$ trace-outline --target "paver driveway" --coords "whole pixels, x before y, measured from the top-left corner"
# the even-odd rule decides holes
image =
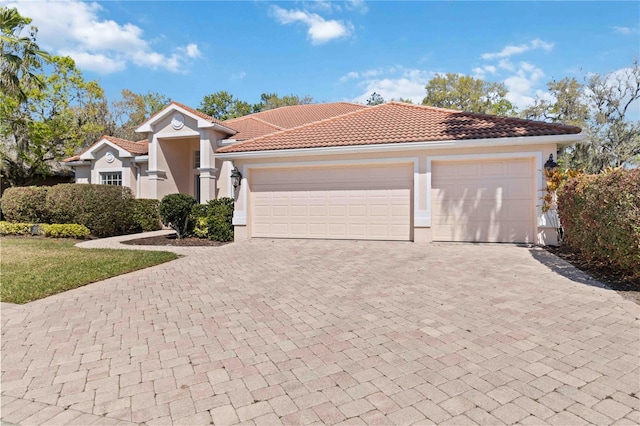
[[[501,245],[421,244],[383,242],[255,240],[221,247],[183,249],[187,256],[163,265],[108,280],[2,312],[2,420],[22,424],[123,424],[128,422],[154,424],[230,424],[238,422],[262,424],[346,423],[351,424],[502,424],[640,424],[640,348],[639,307],[591,281],[543,250]]]

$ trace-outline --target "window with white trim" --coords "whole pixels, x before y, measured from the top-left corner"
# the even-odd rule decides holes
[[[201,158],[200,150],[196,150],[195,152],[194,150],[194,169],[196,169],[200,168]]]
[[[122,186],[122,172],[101,172],[100,175],[100,180],[101,184],[109,185]]]

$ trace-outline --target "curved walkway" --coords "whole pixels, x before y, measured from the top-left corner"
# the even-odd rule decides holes
[[[344,241],[253,240],[216,247],[157,247],[187,255],[174,261],[99,282],[2,312],[2,421],[19,424],[292,424],[324,423],[329,424],[640,424],[640,308],[541,249],[499,245],[438,244]],[[80,245],[140,249],[111,240],[85,242]]]

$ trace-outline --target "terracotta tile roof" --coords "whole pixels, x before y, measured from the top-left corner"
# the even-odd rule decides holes
[[[80,156],[91,149],[100,142],[105,139],[134,155],[148,155],[148,139],[141,140],[136,142],[118,138],[111,136],[103,135],[99,140],[83,151],[79,154],[74,156],[63,159],[62,162],[67,162],[76,161],[80,160]]]
[[[229,125],[239,132],[229,138],[241,141],[272,133],[280,130],[284,130],[283,128],[261,120],[253,115],[249,115],[225,121],[224,124],[230,123]]]
[[[277,108],[253,114],[250,116],[284,129],[288,129],[355,111],[370,108],[364,105],[346,102],[336,102],[334,103],[311,104],[290,106]],[[238,119],[226,120],[232,125],[234,121]]]
[[[577,127],[488,115],[468,113],[452,110],[394,102],[390,102],[373,107],[367,107],[332,118],[240,142],[217,150],[222,153],[341,146],[430,141],[455,140],[573,134],[580,133],[581,129]]]

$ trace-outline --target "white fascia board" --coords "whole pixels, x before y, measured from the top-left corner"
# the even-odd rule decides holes
[[[381,144],[339,146],[329,147],[271,150],[225,153],[216,153],[216,158],[225,159],[283,157],[306,155],[322,155],[379,152],[438,149],[447,148],[492,147],[509,146],[525,146],[552,143],[564,146],[584,140],[584,133],[579,134],[539,136],[458,140],[429,141]]]
[[[136,156],[132,159],[136,163],[147,163],[149,159],[149,156],[147,155],[142,155],[140,156]]]
[[[96,144],[80,156],[80,160],[94,160],[95,158],[94,152],[102,148],[106,145],[111,147],[118,151],[118,156],[121,158],[128,158],[134,155],[106,139],[102,139]]]
[[[175,104],[171,104],[151,119],[136,129],[135,130],[136,133],[153,133],[153,125],[165,118],[172,112],[179,112],[197,121],[197,128],[212,128],[231,135],[237,133],[236,131],[228,128],[219,124],[210,122]]]

